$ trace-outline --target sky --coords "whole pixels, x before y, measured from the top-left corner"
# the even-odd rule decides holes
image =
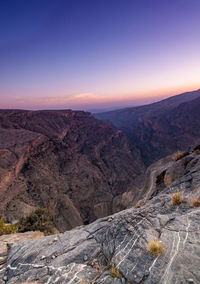
[[[37,0],[0,0],[0,108],[51,109],[65,108],[80,109],[102,109],[143,104],[176,94],[200,88],[200,0],[194,0]]]

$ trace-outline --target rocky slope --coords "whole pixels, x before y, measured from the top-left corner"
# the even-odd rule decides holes
[[[75,228],[62,234],[42,238],[13,245],[9,250],[7,262],[1,270],[1,284],[20,283],[24,281],[37,281],[48,284],[55,283],[64,283],[73,284],[77,283],[132,284],[147,283],[151,284],[200,283],[200,272],[199,268],[200,258],[200,207],[196,207],[191,202],[192,198],[200,198],[200,148],[176,162],[169,158],[160,162],[159,167],[153,164],[149,172],[149,183],[147,178],[145,186],[148,197],[140,202],[142,207],[128,209],[109,217],[100,219],[89,225]],[[148,242],[154,239],[160,241],[164,248],[164,252],[161,256],[156,258],[147,252]],[[178,192],[183,196],[183,202],[177,206],[172,204],[172,194]],[[109,271],[112,266],[116,267],[114,274]]]
[[[39,238],[44,236],[45,235],[41,232],[37,231],[34,232],[18,233],[6,235],[1,235],[0,238],[0,271],[5,262],[6,264],[8,251],[12,244],[14,244],[22,242],[26,240],[29,240]]]
[[[136,188],[135,181],[136,176],[143,170],[143,165],[137,152],[133,147],[131,148],[124,134],[120,131],[113,130],[110,124],[94,119],[89,113],[68,110],[58,111],[40,111],[0,110],[0,214],[6,221],[10,222],[30,213],[38,207],[51,208],[55,213],[55,226],[61,231],[83,224],[87,223],[126,207],[126,198],[122,200],[121,196],[125,191]]]
[[[177,150],[184,150],[191,145],[200,139],[200,130],[199,126],[200,114],[199,110],[200,108],[200,90],[182,94],[151,104],[143,106],[123,109],[94,115],[96,117],[103,120],[109,120],[119,129],[125,133],[133,145],[137,147],[140,150],[142,158],[145,164],[149,166],[152,163],[161,158],[171,154]]]

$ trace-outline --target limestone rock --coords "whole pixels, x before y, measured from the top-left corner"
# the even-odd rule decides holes
[[[7,277],[7,284],[29,281],[39,281],[50,284],[77,284],[81,282],[100,284],[137,284],[141,283],[148,284],[190,283],[191,279],[196,283],[200,283],[200,272],[199,268],[200,258],[200,207],[195,208],[190,205],[190,197],[195,195],[199,199],[200,189],[200,155],[190,154],[191,160],[181,176],[174,181],[169,187],[158,188],[150,186],[152,190],[149,199],[139,208],[131,208],[98,220],[91,224],[83,227],[78,227],[64,233],[12,245],[9,250],[7,264],[1,273],[2,277]],[[160,257],[154,258],[147,250],[148,242],[155,239],[161,241],[164,247],[164,252]],[[171,197],[174,192],[180,192],[184,197],[185,202],[178,206],[170,206]],[[115,268],[115,273],[110,273],[111,266]],[[48,242],[54,242],[50,247]],[[119,271],[122,276],[118,279]],[[173,166],[170,161],[169,166]],[[41,258],[45,254],[45,259]],[[109,218],[113,220],[108,222]]]

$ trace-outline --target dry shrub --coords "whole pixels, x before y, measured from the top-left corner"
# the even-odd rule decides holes
[[[173,160],[176,161],[177,161],[181,159],[189,154],[188,152],[184,152],[178,151],[180,152],[175,153],[173,157]]]
[[[20,219],[19,226],[19,230],[23,232],[30,231],[39,231],[44,232],[45,235],[53,234],[54,232],[53,219],[54,215],[52,211],[48,209],[44,208],[38,208],[28,216],[27,217],[23,217]]]
[[[164,252],[164,248],[161,242],[162,241],[156,240],[150,240],[148,243],[148,249],[147,247],[149,254],[150,254],[154,256],[154,257],[158,257],[162,255]]]
[[[8,234],[12,234],[17,232],[18,231],[18,227],[12,224],[5,224],[3,220],[1,218],[0,221],[0,235]]]
[[[114,278],[120,278],[118,279],[122,278],[122,275],[119,269],[120,268],[118,268],[114,266],[113,265],[110,269],[110,275]]]
[[[140,208],[141,207],[139,202],[137,202],[134,206],[134,208]]]
[[[198,198],[192,197],[191,199],[191,203],[192,207],[200,207],[200,200],[196,199]]]
[[[172,206],[179,205],[183,202],[183,198],[180,192],[179,192],[172,194],[171,204]]]

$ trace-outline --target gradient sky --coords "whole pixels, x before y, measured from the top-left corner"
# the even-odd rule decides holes
[[[59,108],[95,108],[112,107],[139,104],[155,100],[159,97],[164,97],[190,90],[200,88],[200,0],[0,0],[0,108],[26,108],[30,109]]]

